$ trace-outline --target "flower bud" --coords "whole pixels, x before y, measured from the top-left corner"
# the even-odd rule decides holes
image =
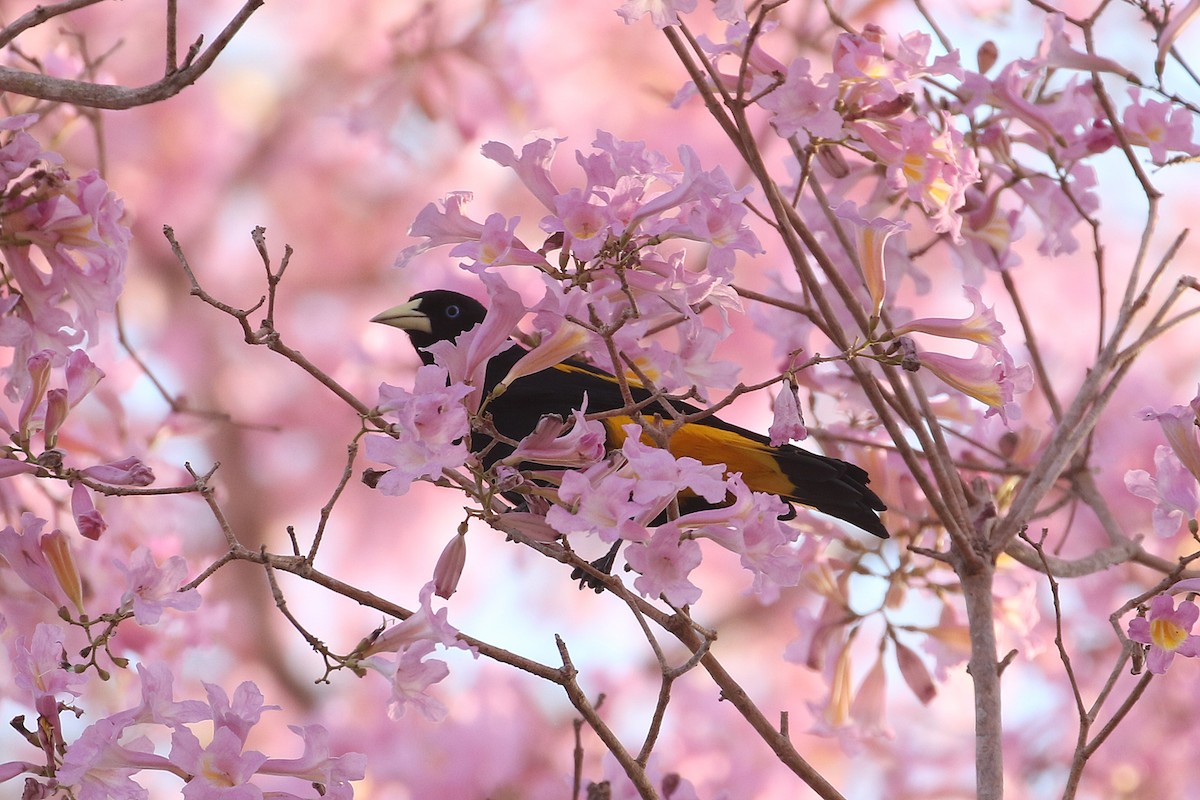
[[[146,486],[154,482],[155,477],[152,469],[135,457],[131,456],[116,462],[93,466],[80,470],[81,473],[100,482],[113,485]]]
[[[79,614],[83,614],[82,584],[73,555],[69,540],[61,530],[56,529],[50,533],[41,536],[40,547],[58,583]]]
[[[18,435],[22,443],[28,443],[31,433],[30,429],[34,415],[40,404],[49,384],[53,353],[49,350],[43,350],[32,355],[27,359],[26,366],[31,379],[31,385],[24,399],[18,418]]]
[[[46,393],[47,407],[43,434],[46,450],[56,448],[58,432],[65,420],[69,409],[67,391],[63,389],[51,389]]]
[[[82,483],[76,483],[72,493],[71,503],[73,515],[80,532],[87,539],[98,540],[107,528],[107,524],[94,505],[87,487]]]
[[[448,600],[456,590],[465,564],[466,550],[465,540],[466,526],[465,521],[442,552],[436,564],[433,577],[436,595]]]

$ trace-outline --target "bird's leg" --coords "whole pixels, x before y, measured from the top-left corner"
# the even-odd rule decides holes
[[[608,552],[600,558],[590,563],[592,567],[603,574],[610,575],[622,542],[619,538],[613,544]],[[605,589],[603,582],[579,568],[572,570],[571,578],[580,582],[581,591],[585,586],[592,589],[598,594]]]

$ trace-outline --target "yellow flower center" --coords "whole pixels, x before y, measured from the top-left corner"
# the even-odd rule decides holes
[[[1159,647],[1166,650],[1173,651],[1183,644],[1189,634],[1180,626],[1169,620],[1163,619],[1152,620],[1150,626],[1151,640]]]

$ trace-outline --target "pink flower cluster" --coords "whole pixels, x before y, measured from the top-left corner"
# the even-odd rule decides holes
[[[70,350],[87,336],[94,342],[98,334],[98,314],[112,311],[123,284],[130,232],[123,219],[125,207],[95,171],[74,179],[60,166],[61,157],[43,150],[26,129],[36,121],[36,115],[28,114],[0,121],[0,131],[7,134],[0,145],[0,176],[6,186],[0,194],[0,216],[5,234],[0,241],[0,253],[3,257],[7,290],[0,298],[0,344],[13,348],[13,360],[6,368],[9,394],[26,385],[25,361],[37,351],[49,351],[59,365]]]
[[[1139,414],[1143,420],[1158,422],[1167,441],[1166,445],[1157,445],[1154,456],[1156,476],[1151,476],[1146,470],[1134,469],[1125,473],[1125,485],[1132,494],[1156,503],[1152,515],[1152,528],[1157,537],[1172,537],[1179,533],[1182,524],[1195,526],[1200,507],[1200,444],[1197,439],[1197,427],[1200,423],[1200,387],[1197,395],[1187,406],[1177,405],[1159,413],[1148,407]]]
[[[429,687],[445,678],[449,673],[449,668],[443,660],[426,658],[438,647],[465,649],[478,656],[477,652],[460,638],[457,630],[448,622],[446,608],[434,612],[431,603],[437,588],[435,581],[430,581],[421,589],[419,610],[403,621],[381,632],[364,650],[362,664],[386,677],[392,685],[387,714],[394,719],[402,718],[410,705],[416,708],[428,719],[437,722],[446,716],[446,707],[428,692]]]
[[[728,333],[725,313],[741,307],[729,284],[736,253],[758,254],[762,248],[744,220],[746,190],[735,188],[721,169],[704,170],[690,147],[680,147],[681,173],[670,168],[668,160],[639,143],[621,141],[603,131],[597,134],[592,153],[575,155],[583,171],[583,186],[559,190],[549,172],[559,140],[539,138],[524,145],[519,154],[507,145],[489,141],[482,150],[487,157],[512,170],[549,213],[538,224],[547,237],[536,250],[516,235],[520,219],[491,215],[483,224],[469,219],[462,210],[469,196],[460,192],[446,198],[441,209],[431,203],[420,212],[409,233],[424,240],[402,252],[396,264],[403,265],[434,247],[452,245],[451,256],[462,258],[461,266],[484,277],[492,297],[491,315],[505,313],[505,323],[492,328],[507,337],[525,309],[510,317],[514,304],[489,274],[504,266],[533,267],[545,277],[545,297],[535,308],[534,327],[544,340],[543,356],[559,359],[587,349],[611,365],[606,345],[596,326],[606,327],[615,344],[663,388],[676,389],[732,384],[737,379],[732,364],[712,360],[713,347]],[[681,316],[683,320],[675,329],[680,344],[671,351],[644,338],[656,322]],[[722,313],[722,328],[708,328],[695,310],[703,304],[715,305]],[[688,241],[703,244],[703,268],[684,263]],[[668,244],[678,244],[681,249],[663,253]],[[547,253],[560,251],[553,263]]]
[[[52,786],[73,789],[80,800],[135,800],[146,797],[146,790],[133,778],[140,772],[156,771],[172,774],[185,782],[180,795],[188,800],[214,800],[232,797],[261,798],[267,796],[252,780],[257,776],[279,776],[297,779],[315,787],[320,796],[347,799],[354,795],[350,782],[364,777],[365,757],[356,753],[332,756],[328,732],[320,725],[290,728],[303,741],[303,754],[296,758],[272,758],[245,745],[263,712],[279,709],[264,704],[262,695],[252,681],[239,684],[231,699],[218,685],[206,684],[207,701],[191,700],[175,701],[172,689],[173,677],[166,665],[137,666],[142,686],[141,704],[99,720],[88,726],[68,748]],[[158,726],[171,730],[169,752],[165,755],[157,754],[148,738],[135,732]],[[202,723],[207,743],[203,744],[190,724]],[[295,796],[271,792],[271,796]]]
[[[79,618],[72,628],[25,618],[38,616],[36,603],[23,607],[6,603],[7,617],[0,616],[0,631],[10,622],[32,628],[33,634],[11,637],[7,653],[19,698],[38,713],[32,736],[44,750],[45,764],[14,760],[0,765],[0,783],[25,775],[27,793],[68,791],[82,800],[145,797],[145,788],[134,778],[141,772],[171,773],[186,783],[181,792],[185,798],[224,798],[236,786],[244,797],[263,797],[255,776],[286,776],[318,785],[323,796],[351,798],[350,781],[362,778],[366,760],[358,754],[331,755],[327,733],[319,724],[292,729],[304,742],[304,755],[294,759],[271,758],[245,746],[252,727],[258,723],[262,711],[277,708],[263,705],[261,694],[250,681],[240,685],[231,701],[220,687],[206,683],[207,701],[173,700],[173,675],[165,662],[138,663],[141,686],[141,703],[90,722],[78,735],[66,736],[61,717],[66,712],[82,713],[80,698],[89,682],[108,676],[106,671],[72,663],[73,654],[95,649],[95,642],[80,650],[81,631],[89,630],[78,565],[69,540],[59,529],[42,535],[45,521],[26,513],[19,532],[11,526],[0,532],[0,555],[25,584],[56,606],[72,607]],[[112,624],[132,617],[140,627],[157,625],[166,610],[193,611],[201,605],[196,589],[183,589],[187,568],[181,556],[170,556],[160,567],[145,547],[138,547],[127,562],[115,562],[116,574],[123,574],[125,586]],[[165,755],[154,750],[155,729],[169,733],[170,746]],[[205,745],[191,726],[197,722],[212,730]],[[85,573],[91,582],[105,579],[94,567]],[[119,667],[128,659],[112,659]]]
[[[471,394],[471,388],[460,383],[447,386],[447,372],[439,366],[425,366],[418,370],[413,392],[384,384],[380,386],[380,410],[386,415],[393,415],[395,419],[392,429],[395,435],[372,434],[365,438],[365,453],[367,458],[393,466],[380,480],[378,487],[384,494],[399,495],[405,494],[414,479],[439,477],[444,469],[452,469],[462,465],[468,455],[464,437],[469,433],[468,416],[462,400]]]

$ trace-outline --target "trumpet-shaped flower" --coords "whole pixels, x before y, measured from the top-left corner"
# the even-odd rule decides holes
[[[1128,490],[1135,495],[1155,502],[1152,523],[1155,534],[1161,537],[1175,536],[1183,522],[1196,518],[1200,505],[1200,496],[1197,491],[1197,480],[1180,462],[1170,447],[1159,445],[1155,451],[1156,476],[1151,476],[1146,470],[1129,470],[1125,476],[1125,483]]]
[[[1200,609],[1193,601],[1183,600],[1176,609],[1172,596],[1160,593],[1151,601],[1148,615],[1135,617],[1128,625],[1128,637],[1134,641],[1148,646],[1147,667],[1152,674],[1164,674],[1176,655],[1195,657],[1200,655],[1200,637],[1190,633],[1200,613]]]

